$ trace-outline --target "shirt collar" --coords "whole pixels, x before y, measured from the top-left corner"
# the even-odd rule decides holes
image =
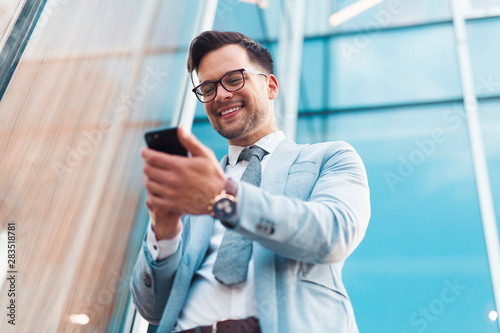
[[[283,131],[275,131],[262,138],[253,144],[267,151],[271,155],[277,147],[285,138]],[[228,152],[228,162],[231,166],[235,166],[238,158],[241,152],[245,147],[241,146],[233,145],[229,145]]]

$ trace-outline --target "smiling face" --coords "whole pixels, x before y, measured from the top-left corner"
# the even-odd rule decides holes
[[[274,112],[274,100],[278,93],[278,84],[274,75],[265,76],[244,71],[245,84],[243,88],[234,92],[228,92],[219,84],[217,88],[217,97],[212,101],[204,104],[205,110],[212,125],[217,132],[228,140],[230,144],[245,146],[251,145],[263,137],[277,130]],[[242,46],[231,44],[210,52],[205,55],[200,62],[198,72],[200,82],[219,80],[222,76],[231,71],[242,68],[263,71],[261,67],[250,61],[247,51]]]

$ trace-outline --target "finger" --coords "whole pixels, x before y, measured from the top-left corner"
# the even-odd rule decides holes
[[[178,130],[178,138],[182,145],[194,156],[208,156],[209,148],[204,145],[198,140],[196,136],[183,127],[181,125]]]
[[[177,204],[175,200],[173,200],[171,196],[167,194],[163,196],[154,195],[149,192],[148,193],[147,200],[148,206],[151,210],[155,210],[156,211],[160,210],[165,211],[171,211],[178,210]]]
[[[144,147],[141,150],[141,155],[145,161],[152,166],[166,170],[175,169],[180,166],[185,158],[180,156],[168,154]]]
[[[148,193],[149,194],[155,197],[159,197],[161,198],[165,197],[165,192],[166,194],[165,187],[165,186],[156,182],[148,180],[146,180],[145,185],[145,187]]]
[[[155,167],[145,163],[143,167],[144,176],[146,177],[148,181],[151,181],[159,184],[165,186],[172,188],[179,188],[181,184],[180,179],[178,175],[175,171],[162,169]]]

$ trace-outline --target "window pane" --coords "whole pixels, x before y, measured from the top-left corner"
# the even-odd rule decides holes
[[[198,9],[201,1],[197,0],[172,1],[166,0],[162,0],[157,22],[156,23],[152,37],[151,44],[151,48],[188,48],[191,41],[193,27],[196,22]]]
[[[499,230],[499,237],[500,235],[500,153],[500,100],[497,99],[493,101],[487,101],[479,103],[479,110],[484,147],[486,154],[491,191],[492,191],[494,207],[496,215],[497,227]]]
[[[335,28],[330,26],[328,22],[331,15],[336,12],[356,2],[358,0],[339,0],[335,1],[322,0],[308,2],[307,20],[306,29],[306,36],[312,36],[329,34],[337,32],[357,30],[368,30],[425,23],[444,20],[451,20],[451,12],[449,4],[449,0],[387,0],[358,15]]]
[[[187,51],[155,55],[148,57],[144,64],[142,74],[137,86],[133,90],[132,102],[134,106],[133,111],[130,116],[131,121],[143,120],[150,121],[158,121],[164,123],[169,123],[174,115],[177,105],[181,86],[179,83],[186,71],[185,62],[186,64]]]
[[[500,0],[471,0],[470,2],[472,7],[475,8],[487,8],[496,6],[500,6]]]
[[[367,169],[371,193],[372,215],[365,239],[346,263],[343,275],[346,287],[351,297],[361,332],[498,332],[488,317],[488,312],[494,309],[493,297],[464,114],[463,106],[450,104],[442,106],[396,109],[379,111],[342,113],[323,117],[303,117],[299,120],[298,141],[305,142],[340,139],[351,143],[361,156]]]
[[[236,31],[244,34],[255,40],[262,40],[267,37],[265,27],[262,23],[259,12],[260,10],[258,6],[254,4],[245,3],[237,0],[219,0],[213,29],[215,30]]]
[[[299,109],[303,111],[316,110],[320,110],[327,106],[329,101],[325,100],[325,96],[328,96],[328,86],[329,78],[326,72],[325,68],[327,64],[326,61],[325,49],[329,40],[325,39],[316,39],[314,40],[309,40],[304,42],[302,65],[301,92],[299,99]]]
[[[500,59],[500,43],[498,43],[498,37],[500,34],[500,18],[490,18],[492,19],[473,20],[467,22],[467,27],[468,39],[470,50],[470,56],[474,78],[474,87],[478,97],[486,97],[496,95],[500,95],[500,67],[497,60]]]
[[[213,150],[219,160],[228,152],[228,144],[227,140],[218,134],[208,121],[200,121],[193,123],[192,131],[202,142]]]
[[[458,99],[461,95],[460,79],[454,42],[454,36],[451,24],[433,26],[409,28],[368,34],[363,33],[331,39],[330,48],[331,60],[330,69],[330,108],[339,108],[381,104],[406,103],[453,99]]]

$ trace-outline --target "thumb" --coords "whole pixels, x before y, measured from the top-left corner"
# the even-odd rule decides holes
[[[203,156],[207,155],[208,148],[204,145],[197,139],[195,135],[182,126],[179,126],[177,133],[179,140],[186,150],[190,152],[194,156]]]

